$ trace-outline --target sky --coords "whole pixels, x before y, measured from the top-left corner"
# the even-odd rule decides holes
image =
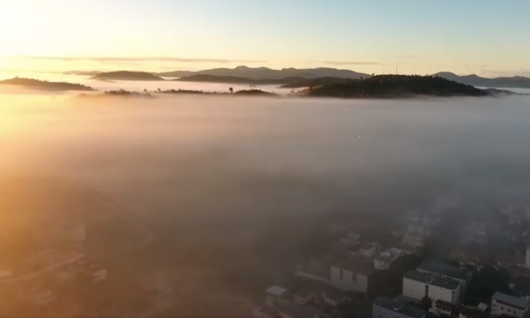
[[[0,71],[23,71],[56,72],[80,70],[116,70],[121,69],[155,71],[192,70],[243,65],[277,68],[290,67],[336,67],[371,73],[394,73],[397,62],[400,73],[417,74],[428,74],[440,71],[452,71],[459,74],[477,74],[487,76],[522,75],[530,76],[530,0],[279,0],[92,0],[88,1],[66,0],[0,0]]]

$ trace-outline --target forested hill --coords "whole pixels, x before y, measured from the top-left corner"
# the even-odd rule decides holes
[[[459,83],[436,76],[419,76],[397,75],[380,75],[360,80],[349,80],[343,83],[331,83],[315,87],[311,87],[304,91],[307,96],[324,97],[359,98],[367,97],[386,98],[398,97],[421,96],[489,96],[488,92],[484,90],[478,89],[472,86]]]

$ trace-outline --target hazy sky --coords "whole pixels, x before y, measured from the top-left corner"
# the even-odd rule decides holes
[[[0,0],[0,70],[14,70],[145,69],[152,70],[198,69],[222,66],[232,67],[238,65],[281,67],[311,67],[320,66],[337,67],[377,73],[394,70],[396,61],[402,73],[429,73],[442,70],[490,75],[521,74],[530,76],[530,0],[402,0],[266,0],[105,0],[76,1],[72,0]]]

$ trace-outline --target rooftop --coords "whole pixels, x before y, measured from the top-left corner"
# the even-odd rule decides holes
[[[452,266],[437,262],[425,262],[418,267],[418,271],[432,273],[440,275],[449,277],[460,280],[466,280],[469,278],[470,272],[467,270]]]
[[[281,296],[288,291],[287,289],[279,286],[270,286],[266,291],[266,293],[276,296]]]
[[[278,313],[278,309],[272,306],[265,305],[258,308],[256,309],[260,312],[269,316],[275,317]]]
[[[318,310],[311,307],[296,305],[298,304],[288,304],[280,308],[280,311],[288,315],[289,316],[296,318],[312,318],[318,316],[319,312]]]
[[[394,311],[412,318],[423,318],[427,312],[421,309],[404,303],[400,301],[395,300],[391,300],[383,297],[378,297],[374,299],[373,304],[374,306],[378,306],[386,309]]]
[[[437,277],[427,273],[412,270],[405,273],[403,277],[409,279],[440,287],[451,290],[455,290],[459,287],[458,283],[448,279]]]
[[[525,309],[528,305],[530,300],[519,298],[505,294],[498,292],[496,292],[492,297],[492,299],[503,302],[503,303],[516,307],[523,309]]]

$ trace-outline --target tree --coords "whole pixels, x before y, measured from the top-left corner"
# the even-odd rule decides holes
[[[230,87],[229,90],[230,93],[233,93],[234,92],[233,87]]]
[[[431,308],[432,306],[432,301],[429,297],[425,296],[422,300],[421,302],[422,304],[423,309],[427,310]]]

